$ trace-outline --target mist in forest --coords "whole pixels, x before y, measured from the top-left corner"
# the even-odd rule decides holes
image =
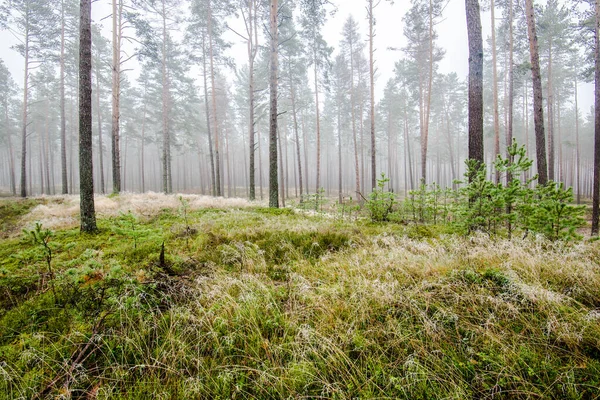
[[[385,188],[403,196],[422,182],[448,187],[464,177],[468,138],[467,77],[440,67],[455,51],[442,45],[444,32],[438,31],[442,23],[466,30],[464,14],[448,13],[447,2],[416,0],[402,5],[366,0],[337,5],[325,0],[277,1],[277,84],[276,165],[280,204],[323,190],[325,195],[343,201],[367,196],[383,173],[389,180]],[[273,2],[261,0],[103,0],[92,5],[95,24],[92,29],[92,94],[94,189],[96,193],[139,192],[193,193],[264,200],[269,198],[270,92],[273,83],[270,11]],[[78,139],[78,105],[79,3],[73,0],[14,0],[2,2],[2,30],[16,44],[0,54],[0,194],[27,196],[79,192]],[[578,88],[594,79],[593,4],[552,1],[535,3],[535,20],[539,46],[548,178],[572,187],[583,198],[592,197],[594,112],[578,103]],[[481,2],[483,23],[489,33],[484,39],[484,158],[493,179],[492,164],[498,155],[505,157],[509,134],[527,149],[528,157],[536,159],[531,66],[525,3]],[[378,31],[377,19],[396,12],[396,31]],[[388,35],[397,35],[400,47],[386,47]],[[327,33],[333,19],[343,28],[334,35]],[[353,14],[341,13],[352,3]],[[20,65],[19,76],[8,66]],[[535,162],[530,177],[537,173]]]

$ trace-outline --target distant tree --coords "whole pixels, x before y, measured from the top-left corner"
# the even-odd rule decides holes
[[[444,51],[435,45],[438,34],[433,28],[441,17],[444,2],[440,0],[412,0],[412,6],[404,17],[405,24],[404,33],[408,43],[404,50],[419,66],[418,70],[419,96],[420,135],[421,139],[421,178],[427,181],[427,160],[428,142],[431,108],[431,99],[433,87],[434,71],[434,65],[442,59]]]
[[[535,17],[533,4],[533,0],[525,0],[527,22],[530,54],[534,100],[534,117],[538,178],[539,184],[544,185],[548,182],[548,172],[546,154],[546,149],[544,127],[542,90],[540,66],[539,58],[538,41],[536,31]]]
[[[91,233],[97,231],[94,200],[92,144],[92,62],[91,7],[91,0],[80,0],[80,30],[79,85],[79,157],[80,179],[80,211],[81,221],[80,228],[81,232]]]
[[[595,85],[595,97],[594,128],[595,132],[594,139],[594,162],[593,185],[593,200],[592,223],[592,235],[597,237],[599,230],[600,208],[600,0],[595,0],[595,12],[594,27],[595,39],[594,43]]]
[[[342,34],[343,38],[341,44],[341,51],[345,54],[345,58],[349,64],[350,80],[350,91],[351,114],[352,137],[354,152],[355,176],[355,198],[362,200],[358,197],[361,191],[360,186],[360,181],[359,158],[356,121],[356,98],[355,75],[358,65],[358,59],[357,55],[361,53],[364,48],[364,44],[360,38],[358,31],[358,24],[351,15],[349,16],[344,25]]]
[[[301,15],[302,33],[312,54],[310,63],[313,65],[313,71],[315,104],[316,140],[316,193],[320,191],[321,181],[321,137],[319,95],[319,87],[321,79],[321,75],[332,51],[327,45],[322,35],[321,30],[327,19],[327,14],[326,5],[332,4],[327,0],[301,0]]]
[[[15,162],[14,161],[14,151],[12,143],[12,131],[11,108],[15,101],[18,89],[8,69],[2,60],[0,60],[0,104],[2,108],[3,118],[4,119],[2,127],[4,132],[4,137],[7,146],[9,166],[9,177],[11,193],[16,196]]]
[[[48,0],[4,0],[0,5],[0,13],[5,16],[8,29],[14,35],[19,38],[19,43],[14,47],[24,58],[23,108],[21,122],[21,172],[20,193],[21,197],[27,197],[27,137],[29,97],[29,81],[31,68],[38,65],[40,61],[52,48],[52,42],[57,36],[55,15],[52,8],[53,1]]]
[[[466,0],[466,9],[467,25],[469,48],[469,72],[468,95],[468,158],[476,161],[480,163],[484,163],[483,132],[483,43],[482,39],[480,9],[478,0]]]
[[[271,0],[270,9],[270,77],[269,81],[270,91],[270,113],[269,136],[269,207],[279,208],[278,193],[277,146],[278,127],[277,123],[278,113],[277,105],[278,83],[278,0]]]

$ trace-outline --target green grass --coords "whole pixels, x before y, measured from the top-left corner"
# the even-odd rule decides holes
[[[166,209],[153,216],[100,218],[98,235],[80,235],[77,229],[56,230],[51,241],[53,277],[48,274],[43,250],[15,233],[0,242],[0,399],[44,397],[116,399],[335,398],[393,398],[416,399],[516,398],[591,399],[600,397],[600,242],[562,244],[533,238],[522,241],[492,240],[482,235],[465,238],[447,233],[444,227],[371,223],[260,208],[244,209],[202,209],[188,212],[188,226],[178,209]],[[161,266],[160,251],[164,242],[166,260]],[[10,223],[17,227],[18,215]]]

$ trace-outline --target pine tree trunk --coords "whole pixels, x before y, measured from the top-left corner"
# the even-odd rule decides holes
[[[581,204],[581,164],[580,153],[579,130],[579,121],[578,98],[578,92],[577,73],[575,73],[574,95],[575,115],[575,127],[576,149],[576,158],[575,163],[576,175],[576,184],[577,200],[577,204]]]
[[[513,0],[509,0],[509,52],[508,75],[508,114],[507,134],[506,143],[507,148],[512,144],[513,138],[513,126],[514,92],[514,49],[513,26]],[[512,164],[513,161],[512,156],[507,153],[507,157]]]
[[[121,190],[121,177],[120,154],[120,85],[120,66],[121,40],[120,23],[121,5],[120,0],[112,0],[112,38],[113,44],[112,48],[113,52],[112,69],[112,119],[111,132],[112,166],[113,193],[119,193]],[[117,1],[119,1],[119,6],[117,5]]]
[[[61,172],[62,194],[68,194],[67,156],[66,153],[66,133],[65,96],[65,21],[64,0],[61,0],[61,38],[60,61],[60,141],[61,163]]]
[[[167,47],[167,36],[165,0],[162,0],[162,39],[161,58],[162,94],[162,114],[163,152],[162,156],[163,162],[163,193],[172,193],[172,181],[170,145],[169,108],[169,97],[170,85],[167,64]]]
[[[212,34],[212,11],[211,0],[208,0],[208,31],[209,47],[210,63],[211,85],[211,93],[213,117],[214,141],[215,166],[216,172],[215,176],[216,188],[216,196],[222,196],[221,187],[221,170],[219,150],[219,131],[217,111],[215,78],[214,63],[214,58]]]
[[[21,154],[21,181],[20,194],[23,198],[27,197],[27,130],[28,108],[28,95],[29,73],[29,40],[30,42],[29,33],[29,10],[26,10],[25,21],[25,26],[24,45],[25,49],[24,72],[23,100],[22,109],[22,132],[21,143],[22,147]]]
[[[320,179],[321,167],[321,143],[320,120],[319,98],[318,81],[318,62],[317,58],[316,49],[314,51],[314,78],[315,96],[316,118],[316,192],[314,193],[318,193],[321,185]]]
[[[292,112],[296,145],[297,162],[298,170],[299,187],[300,197],[302,197],[303,189],[302,169],[301,156],[300,143],[298,131],[298,126],[296,105],[295,98],[295,90],[293,82],[293,78],[291,74],[291,68],[290,71],[290,89]]]
[[[9,116],[8,105],[8,101],[4,102],[5,120],[5,128],[7,139],[9,158],[9,177],[10,181],[11,193],[16,197],[16,187],[15,170],[14,155],[10,129]]]
[[[423,130],[421,140],[421,171],[422,179],[425,183],[427,180],[427,161],[428,139],[430,115],[431,103],[431,97],[433,78],[433,62],[434,64],[433,55],[433,1],[429,0],[429,64],[427,97],[423,126]]]
[[[525,0],[527,21],[531,62],[533,90],[535,136],[536,140],[536,148],[538,180],[539,184],[543,185],[547,183],[548,179],[548,172],[546,154],[546,149],[544,129],[543,106],[541,78],[539,59],[538,44],[535,23],[535,18],[533,4],[533,0]]]
[[[483,46],[481,26],[480,10],[478,0],[466,0],[466,10],[469,48],[469,71],[468,94],[468,158],[483,163],[484,159],[483,132]]]
[[[277,115],[278,111],[277,107],[278,61],[278,35],[277,26],[278,20],[277,16],[278,10],[278,0],[271,0],[270,7],[270,79],[270,119],[269,142],[269,207],[279,208],[278,195],[278,184],[277,180],[278,176],[277,165],[277,138],[278,134],[277,127]]]
[[[492,42],[491,46],[492,56],[492,68],[493,72],[492,81],[493,105],[494,136],[494,160],[500,153],[500,137],[499,116],[498,93],[497,83],[498,79],[497,70],[497,54],[496,43],[495,20],[495,7],[494,0],[491,0],[490,8],[491,12],[491,38]],[[495,179],[497,184],[499,181],[500,175],[496,173]]]
[[[595,99],[594,128],[595,126],[593,177],[593,188],[592,225],[592,236],[598,236],[599,228],[600,206],[600,47],[600,0],[596,0],[595,3]]]
[[[548,56],[547,98],[548,122],[547,124],[548,128],[548,179],[554,181],[555,179],[555,156],[554,133],[554,97],[552,75],[552,37],[550,37],[550,42]]]
[[[374,190],[377,185],[376,162],[376,149],[375,126],[375,107],[374,84],[374,47],[373,49],[374,34],[373,0],[368,0],[369,6],[368,5],[369,27],[369,51],[370,61],[369,65],[370,71],[370,123],[371,145],[371,189]]]
[[[216,188],[215,171],[215,167],[213,147],[212,140],[211,122],[209,107],[208,87],[207,76],[206,50],[205,37],[203,37],[203,76],[204,86],[205,108],[206,121],[208,134],[208,140],[210,161],[211,177],[211,184],[212,186],[211,191],[213,196],[217,196]]]
[[[256,17],[256,9],[253,16],[252,9],[255,4],[254,0],[248,0],[248,19],[247,23],[248,29],[248,41],[249,77],[249,144],[249,169],[250,189],[249,198],[252,202],[256,198],[255,183],[255,172],[256,168],[255,163],[255,141],[254,100],[254,61],[256,54],[256,48],[257,42],[254,41],[253,34],[257,34],[253,30]]]
[[[100,191],[103,195],[105,192],[104,168],[103,155],[103,150],[102,127],[102,117],[101,113],[100,92],[100,88],[99,75],[97,65],[98,64],[96,61],[96,99],[97,105],[98,143],[99,158],[100,186]]]
[[[80,198],[81,232],[92,232],[97,231],[94,204],[93,172],[92,135],[92,83],[91,76],[92,68],[91,47],[92,43],[91,36],[91,0],[80,0],[80,24],[79,79],[79,157],[80,179]]]

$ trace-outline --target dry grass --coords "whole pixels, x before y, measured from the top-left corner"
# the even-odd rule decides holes
[[[130,212],[139,216],[154,216],[164,209],[178,209],[182,205],[180,197],[188,202],[190,210],[196,210],[206,208],[222,208],[227,209],[251,207],[253,204],[244,199],[238,198],[217,198],[209,196],[182,194],[175,194],[169,195],[161,193],[149,192],[143,194],[133,193],[122,193],[116,196],[95,195],[95,207],[98,218],[116,216],[120,214]],[[45,227],[52,229],[58,229],[76,226],[79,220],[79,195],[63,195],[61,196],[46,196],[47,204],[41,204],[36,207],[27,215],[22,220],[27,227],[37,221],[42,223]]]

